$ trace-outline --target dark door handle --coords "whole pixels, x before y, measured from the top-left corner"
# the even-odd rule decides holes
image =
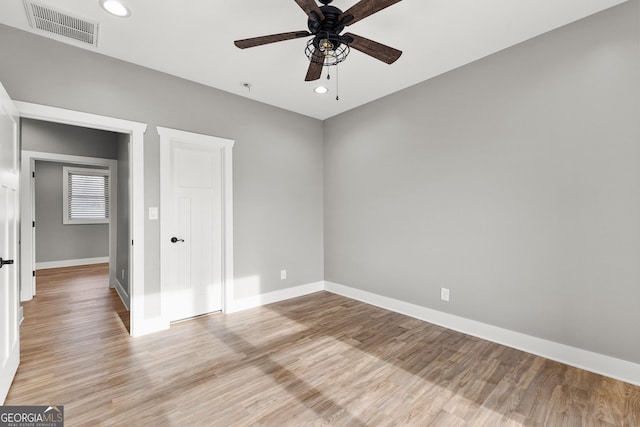
[[[179,239],[176,237],[172,237],[171,240],[172,243],[183,242],[184,242],[184,239]]]
[[[9,265],[14,264],[14,260],[3,260],[0,256],[0,268],[5,265]]]

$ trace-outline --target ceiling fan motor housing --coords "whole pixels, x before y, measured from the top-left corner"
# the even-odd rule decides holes
[[[320,20],[315,13],[312,13],[308,21],[308,27],[310,32],[315,36],[313,42],[315,48],[318,49],[325,50],[321,42],[324,40],[328,40],[332,45],[332,50],[336,50],[340,46],[342,42],[340,34],[344,29],[345,25],[340,22],[339,17],[342,13],[341,10],[333,6],[323,5],[320,8],[324,16],[324,20]]]

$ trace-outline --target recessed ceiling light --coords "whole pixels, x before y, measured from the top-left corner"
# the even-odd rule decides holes
[[[111,14],[120,17],[126,17],[130,16],[130,12],[128,8],[121,2],[117,0],[100,0],[100,4],[102,8]]]
[[[327,88],[323,86],[319,86],[314,89],[314,91],[315,93],[320,94],[326,94],[328,92],[328,88]]]

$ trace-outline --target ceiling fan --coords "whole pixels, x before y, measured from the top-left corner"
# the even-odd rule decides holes
[[[288,40],[313,36],[307,43],[306,54],[310,61],[305,81],[312,81],[320,78],[324,66],[336,65],[344,60],[352,48],[388,64],[395,62],[402,55],[401,51],[352,33],[340,34],[345,27],[353,24],[402,0],[361,0],[353,6],[344,12],[336,7],[328,5],[334,0],[318,0],[324,5],[318,6],[314,0],[294,0],[308,16],[308,30],[290,32],[238,40],[234,42],[237,47],[243,49]]]

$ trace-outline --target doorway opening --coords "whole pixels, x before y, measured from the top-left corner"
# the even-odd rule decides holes
[[[129,229],[128,216],[121,213],[129,208],[128,193],[120,188],[128,182],[127,175],[123,174],[116,159],[92,158],[23,150],[23,168],[29,167],[31,178],[29,185],[22,188],[32,205],[23,211],[23,222],[31,218],[32,233],[27,242],[31,248],[31,263],[36,273],[28,282],[23,282],[23,300],[27,300],[36,295],[38,271],[46,269],[109,263],[109,286],[116,289],[125,307],[129,310]],[[104,213],[106,220],[89,220],[77,221],[69,220],[69,205],[76,203],[73,189],[69,192],[69,180],[77,180],[79,171],[91,177],[101,178],[105,187]],[[80,187],[80,191],[90,191],[95,189]],[[89,199],[93,206],[97,201]],[[96,199],[94,194],[88,195]]]
[[[128,212],[130,220],[129,260],[130,271],[129,275],[130,331],[131,336],[139,336],[157,330],[155,319],[145,319],[144,306],[144,170],[144,141],[143,136],[147,126],[146,124],[58,108],[23,102],[15,102],[21,118],[34,119],[48,122],[59,123],[126,134],[130,137],[129,152],[129,207]],[[21,283],[26,284],[31,283],[35,269],[33,253],[33,229],[29,214],[31,203],[30,196],[27,191],[22,191],[21,198],[22,219],[21,224],[22,241],[21,250]],[[21,184],[23,189],[31,188],[31,167],[24,163],[21,171]],[[29,286],[23,286],[21,290],[21,299],[25,301],[33,298],[33,289]]]

